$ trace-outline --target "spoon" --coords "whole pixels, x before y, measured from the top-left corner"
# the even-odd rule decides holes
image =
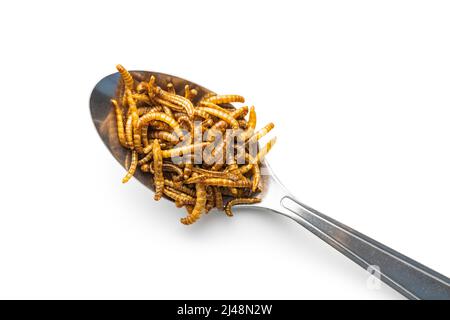
[[[261,167],[264,192],[258,196],[263,200],[257,204],[241,206],[251,206],[263,210],[274,212],[290,218],[297,222],[337,250],[409,299],[450,299],[450,279],[384,245],[301,203],[282,185],[265,160]],[[109,100],[115,96],[120,76],[117,72],[104,78],[96,85],[91,94],[90,101],[90,111],[95,126],[101,138],[111,153],[124,168],[128,167],[131,159],[128,151],[120,145],[117,136],[114,111]],[[197,99],[212,91],[184,79],[162,73],[142,71],[132,71],[133,76],[137,79],[148,79],[151,74],[155,76],[159,86],[164,87],[168,82],[172,82],[177,92],[181,92],[186,84],[198,91]],[[153,185],[148,176],[137,170],[134,177],[153,191]]]

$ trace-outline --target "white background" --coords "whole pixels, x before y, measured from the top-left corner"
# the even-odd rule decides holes
[[[145,298],[348,299],[402,299],[400,295],[384,285],[378,290],[368,289],[366,272],[291,220],[267,213],[243,211],[231,219],[214,212],[188,228],[178,222],[185,213],[166,201],[154,203],[151,192],[134,180],[122,186],[123,169],[115,162],[101,142],[90,120],[89,95],[96,82],[113,71],[118,62],[130,69],[153,70],[181,76],[219,92],[243,94],[258,112],[260,126],[273,120],[278,141],[268,159],[284,184],[303,202],[442,273],[450,275],[449,241],[450,194],[450,4],[445,1],[160,1],[24,1],[4,2],[0,5],[2,125],[0,228],[0,298]]]

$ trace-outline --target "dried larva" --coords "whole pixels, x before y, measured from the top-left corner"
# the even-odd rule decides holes
[[[159,200],[163,194],[164,186],[163,166],[163,162],[161,154],[161,150],[160,145],[157,139],[153,140],[153,146],[152,150],[153,154],[153,166],[154,174],[155,194],[154,199]]]
[[[133,131],[132,114],[128,115],[126,122],[125,131],[126,142],[129,149],[134,149],[133,138]]]
[[[115,110],[117,127],[117,133],[119,141],[122,146],[127,148],[128,146],[127,141],[125,136],[125,132],[123,120],[123,115],[122,110],[115,99],[111,99],[111,102]]]
[[[251,182],[244,180],[233,181],[233,180],[222,178],[206,178],[202,180],[201,179],[201,183],[206,185],[217,186],[227,187],[236,188],[250,188],[251,186]]]
[[[202,148],[209,144],[206,142],[205,142],[197,144],[184,146],[184,147],[175,148],[167,150],[163,150],[162,153],[162,157],[165,158],[169,158],[174,157],[181,156],[185,154],[190,154],[196,148]]]
[[[253,204],[261,202],[262,201],[258,198],[237,198],[232,200],[231,200],[226,204],[225,208],[225,212],[229,217],[233,216],[233,214],[231,210],[232,206],[242,204]]]
[[[149,133],[149,137],[155,139],[165,140],[172,143],[176,143],[179,141],[178,137],[171,133],[166,131],[153,131]]]
[[[239,95],[214,95],[216,96],[212,96],[204,100],[205,101],[210,102],[216,104],[232,103],[237,102],[241,102],[241,103],[245,102],[245,98]]]
[[[174,86],[171,82],[169,82],[166,87],[167,88],[167,92],[169,92],[171,94],[176,94],[176,92]]]
[[[199,107],[195,110],[202,110],[210,114],[221,119],[231,126],[234,129],[238,129],[239,125],[236,119],[231,115],[230,114],[216,109],[204,107]]]
[[[149,125],[151,121],[156,120],[161,121],[169,125],[174,131],[177,135],[178,137],[182,138],[183,136],[183,132],[182,132],[178,123],[175,119],[163,113],[159,112],[152,112],[144,115],[139,119],[138,126],[140,128],[142,128],[142,126]]]
[[[178,202],[183,205],[186,204],[194,205],[196,203],[196,199],[193,197],[187,194],[185,194],[175,189],[168,186],[164,188],[163,193],[167,196]]]
[[[131,159],[130,166],[126,175],[122,180],[122,183],[125,183],[129,181],[134,174],[136,170],[138,162],[138,156],[136,151],[132,149],[131,154]]]
[[[124,82],[126,88],[130,90],[133,90],[134,85],[134,81],[132,76],[131,75],[122,65],[118,64],[116,67],[116,68],[119,72]]]
[[[193,223],[197,221],[198,220],[205,209],[207,199],[206,196],[206,186],[202,184],[198,183],[197,185],[196,183],[196,200],[195,205],[192,211],[184,218],[180,220],[182,224],[188,225]]]

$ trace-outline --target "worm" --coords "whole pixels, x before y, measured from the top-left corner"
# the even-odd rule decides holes
[[[155,190],[155,194],[154,198],[157,202],[161,197],[163,193],[164,187],[164,182],[163,169],[162,171],[163,165],[163,160],[162,160],[160,144],[159,145],[158,139],[154,139],[153,142],[153,149],[152,147],[153,155],[153,164],[154,176]]]
[[[178,202],[182,204],[188,204],[193,205],[196,203],[196,199],[193,197],[187,194],[185,194],[175,189],[168,186],[164,188],[163,193],[167,196]]]
[[[233,216],[233,214],[231,210],[232,206],[242,204],[253,204],[261,202],[261,199],[257,198],[237,198],[232,200],[231,200],[226,204],[225,208],[225,212],[229,217]]]
[[[172,143],[176,143],[179,141],[178,138],[178,137],[171,133],[166,131],[153,131],[149,133],[149,137],[155,139],[165,140]]]
[[[119,141],[119,142],[123,147],[128,148],[127,140],[126,140],[124,127],[122,110],[115,99],[111,99],[111,102],[115,110],[117,127],[117,133]]]
[[[249,188],[251,187],[251,183],[249,181],[245,180],[234,181],[229,179],[221,178],[206,178],[202,180],[201,179],[201,183],[206,185],[217,186],[227,187],[236,188]],[[187,184],[187,179],[186,182]]]
[[[210,102],[216,104],[220,104],[238,102],[245,102],[245,98],[239,95],[214,95],[216,96],[212,96],[204,100],[205,101]]]
[[[126,89],[133,90],[134,85],[134,81],[131,75],[122,65],[118,64],[117,66],[116,64],[116,68],[120,74],[123,80]]]
[[[174,148],[162,151],[162,156],[163,158],[167,158],[181,156],[188,153],[192,153],[192,151],[196,148],[202,148],[208,144],[207,142],[203,142],[203,143],[196,144],[184,146],[185,147]]]
[[[198,107],[197,110],[202,110],[210,114],[223,120],[228,124],[234,129],[238,129],[239,127],[239,125],[237,121],[233,116],[228,113],[220,111],[216,109],[205,107]]]
[[[206,186],[202,184],[198,183],[196,185],[196,200],[195,205],[192,211],[185,217],[180,220],[182,224],[188,225],[193,223],[197,221],[200,217],[203,212],[204,212],[207,199],[206,196]]]
[[[125,183],[129,181],[134,174],[136,170],[138,162],[138,156],[136,151],[132,149],[131,154],[131,159],[130,166],[126,175],[122,180],[122,183]]]
[[[172,128],[179,138],[183,138],[183,134],[177,121],[173,118],[164,113],[158,112],[152,112],[144,115],[140,118],[139,117],[138,128],[142,128],[142,126],[149,125],[152,120],[156,120],[161,121],[167,124]]]

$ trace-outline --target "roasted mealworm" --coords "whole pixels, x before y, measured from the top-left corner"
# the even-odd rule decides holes
[[[133,140],[133,129],[132,116],[131,114],[127,117],[125,129],[125,133],[126,141],[128,148],[133,149],[134,149]]]
[[[205,101],[201,101],[200,104],[200,106],[218,110],[219,111],[227,113],[231,113],[233,111],[228,110],[217,105],[211,102]]]
[[[181,156],[185,154],[192,153],[192,151],[196,148],[202,148],[209,144],[206,142],[205,142],[197,144],[184,146],[184,147],[175,148],[167,150],[163,150],[162,152],[162,156],[163,158],[167,158]]]
[[[167,101],[184,108],[184,109],[190,118],[193,118],[194,114],[194,107],[192,103],[192,102],[185,98],[177,95],[168,93],[168,92],[161,89],[161,88],[157,87],[155,93],[162,99]]]
[[[176,94],[176,92],[174,86],[171,82],[169,82],[166,87],[167,88],[167,92],[169,92],[171,94]]]
[[[148,126],[143,126],[141,129],[141,137],[144,148],[147,147],[148,147],[149,143],[148,138]]]
[[[272,148],[276,142],[276,137],[274,137],[259,151],[257,155],[253,161],[253,163],[257,163],[262,161],[263,159]]]
[[[122,183],[125,183],[129,181],[130,179],[134,174],[136,170],[138,162],[138,156],[136,151],[132,149],[131,154],[131,159],[130,166],[126,175],[122,180]]]
[[[169,163],[163,163],[163,171],[169,171],[175,173],[176,173],[180,180],[182,179],[183,175],[183,170],[177,166],[173,164]]]
[[[141,116],[147,113],[152,112],[162,112],[163,110],[164,109],[160,106],[148,106],[146,107],[139,107],[138,110],[138,116]]]
[[[215,206],[218,210],[223,210],[224,208],[222,193],[220,191],[218,187],[213,187],[214,198]]]
[[[239,125],[237,121],[233,116],[228,113],[220,111],[219,110],[205,107],[199,107],[195,110],[202,110],[210,114],[223,120],[229,124],[233,129],[238,129],[239,127]]]
[[[165,140],[170,142],[172,143],[176,143],[179,141],[177,137],[173,134],[169,132],[165,131],[153,131],[149,133],[149,137],[155,139]]]
[[[196,167],[194,167],[193,170],[195,172],[208,177],[215,178],[222,178],[229,179],[235,181],[239,180],[239,178],[237,175],[230,172],[226,172],[209,170]]]
[[[127,140],[126,140],[124,127],[122,110],[115,99],[111,99],[111,102],[115,110],[117,127],[117,133],[120,144],[124,147],[128,148]]]
[[[142,165],[145,164],[151,160],[153,156],[153,154],[154,153],[150,152],[146,154],[143,158],[138,161],[138,165]],[[154,144],[150,145],[153,146],[153,145]],[[141,168],[142,170],[142,167]]]
[[[172,128],[179,138],[183,138],[183,134],[181,130],[179,125],[175,119],[163,113],[159,112],[152,112],[144,115],[140,118],[138,124],[138,128],[142,128],[142,126],[149,125],[152,120],[156,120],[161,121],[167,124]]]
[[[164,194],[169,197],[176,201],[177,201],[183,205],[186,204],[194,205],[196,203],[196,199],[194,197],[190,196],[170,187],[165,187],[163,191]]]
[[[233,180],[221,178],[208,178],[201,180],[201,183],[207,185],[215,186],[219,186],[235,188],[250,188],[251,186],[251,182],[244,180],[233,181]],[[187,182],[189,180],[186,180],[186,184]]]
[[[196,185],[196,202],[194,207],[192,211],[184,218],[180,220],[182,224],[188,225],[193,223],[197,221],[200,217],[203,212],[204,212],[206,203],[206,189],[205,185],[199,183],[197,184]]]
[[[195,191],[184,185],[179,182],[175,182],[171,180],[165,179],[164,181],[165,185],[172,188],[189,195],[193,197],[197,196],[196,195]]]
[[[207,93],[203,96],[202,97],[200,100],[200,102],[203,101],[205,101],[209,99],[210,97],[217,96],[217,94],[213,92],[209,92]]]
[[[237,198],[232,200],[231,200],[226,204],[225,208],[225,212],[229,217],[233,216],[233,214],[231,210],[232,206],[242,204],[253,204],[261,202],[261,199],[257,198]]]
[[[120,74],[124,82],[126,88],[130,90],[133,90],[134,85],[134,81],[131,75],[122,65],[118,64],[116,67]]]
[[[148,83],[143,81],[141,81],[141,83],[140,81],[136,87],[136,91],[140,94],[146,93],[148,90]]]
[[[249,145],[251,143],[256,143],[257,141],[268,133],[274,128],[274,124],[272,123],[270,123],[268,124],[254,134],[248,141]]]
[[[162,160],[160,144],[159,145],[158,139],[154,139],[153,142],[153,149],[152,147],[153,155],[153,166],[154,174],[155,194],[154,199],[158,201],[161,197],[163,193],[164,189],[164,178],[162,169],[163,167],[163,160]]]
[[[245,106],[233,111],[230,115],[235,119],[237,119],[241,117],[241,116],[245,116],[248,112],[248,108],[249,107]],[[221,130],[226,128],[228,124],[226,121],[222,120],[220,121],[219,121],[211,127],[211,130]]]
[[[205,212],[208,213],[215,205],[215,199],[213,189],[214,188],[210,186],[206,186],[206,193],[207,201],[205,207]]]
[[[220,104],[238,102],[245,102],[245,98],[239,95],[215,95],[217,96],[212,96],[204,100],[205,101],[210,102],[216,104]]]

